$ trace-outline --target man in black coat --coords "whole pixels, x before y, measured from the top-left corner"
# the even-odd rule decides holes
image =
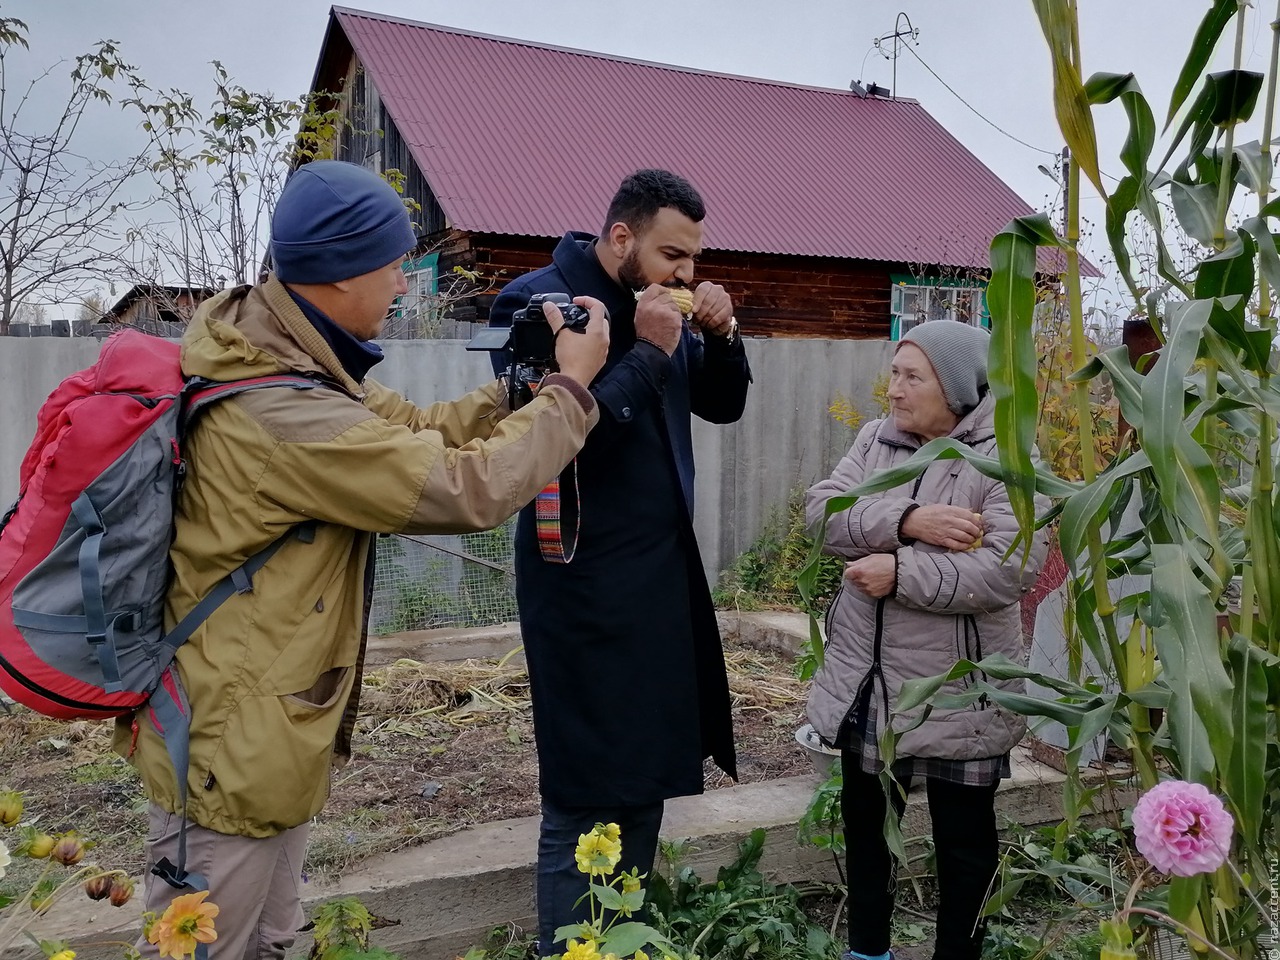
[[[601,236],[568,232],[554,251],[553,264],[514,280],[498,295],[490,324],[506,327],[534,293],[558,292],[601,299],[611,316],[608,362],[590,387],[602,415],[575,464],[581,520],[572,562],[559,562],[538,535],[535,505],[522,511],[515,538],[517,593],[532,692],[542,803],[537,883],[541,954],[554,953],[554,930],[588,916],[586,903],[575,909],[589,882],[573,859],[578,837],[599,822],[621,826],[622,868],[651,871],[665,799],[702,792],[705,757],[736,778],[729,694],[717,624],[692,525],[695,488],[690,413],[717,424],[740,419],[751,375],[729,297],[722,287],[705,281],[692,289],[695,260],[701,250],[704,203],[689,182],[667,171],[642,170],[625,179],[611,203]],[[674,288],[691,289],[694,304],[687,320],[671,295]],[[559,533],[566,543],[572,540],[571,521]]]

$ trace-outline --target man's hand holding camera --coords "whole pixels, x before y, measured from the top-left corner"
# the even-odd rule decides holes
[[[588,311],[590,318],[585,327],[565,329],[565,320],[560,310],[553,302],[542,303],[543,313],[553,332],[556,362],[560,373],[570,377],[584,387],[588,387],[603,366],[607,357],[609,344],[609,326],[606,309],[601,301],[589,297],[578,297],[572,301]]]

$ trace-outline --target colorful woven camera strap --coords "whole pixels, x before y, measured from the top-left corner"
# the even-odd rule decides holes
[[[558,478],[550,483],[537,495],[535,503],[537,541],[543,560],[553,563],[569,563],[573,558],[577,546],[580,523],[580,504],[576,471],[576,461],[572,461]]]
[[[562,472],[559,477],[544,487],[535,500],[536,536],[540,552],[544,560],[551,563],[567,564],[573,559],[578,541],[580,526],[580,502],[575,459]]]

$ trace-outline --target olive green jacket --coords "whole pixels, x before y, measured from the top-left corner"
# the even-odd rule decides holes
[[[171,627],[233,569],[302,522],[319,521],[312,543],[291,538],[254,578],[252,591],[234,595],[208,619],[176,654],[177,671],[191,704],[188,820],[221,833],[266,837],[312,819],[328,797],[331,764],[348,756],[363,661],[373,533],[443,534],[491,529],[518,511],[573,459],[599,415],[589,394],[566,376],[551,375],[533,401],[512,415],[497,381],[456,400],[419,408],[373,380],[355,383],[282,284],[272,278],[260,286],[229,290],[202,305],[182,340],[183,374],[224,381],[288,372],[314,376],[322,385],[310,390],[274,388],[242,393],[213,406],[198,419],[184,444],[188,473],[178,499],[165,625]],[[174,771],[147,709],[118,724],[116,746],[136,764],[149,799],[171,812],[180,812]]]

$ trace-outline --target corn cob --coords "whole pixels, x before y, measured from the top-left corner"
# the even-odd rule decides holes
[[[981,528],[977,539],[965,550],[972,550],[980,548],[983,544],[982,517],[980,513],[974,513],[973,516],[975,522]]]
[[[683,316],[687,318],[692,315],[693,299],[693,291],[683,287],[666,287],[667,291],[670,295]],[[634,295],[637,300],[642,296],[644,290],[637,290]]]
[[[668,291],[683,316],[690,316],[692,312],[693,302],[693,292],[686,288],[682,287],[670,287]]]

